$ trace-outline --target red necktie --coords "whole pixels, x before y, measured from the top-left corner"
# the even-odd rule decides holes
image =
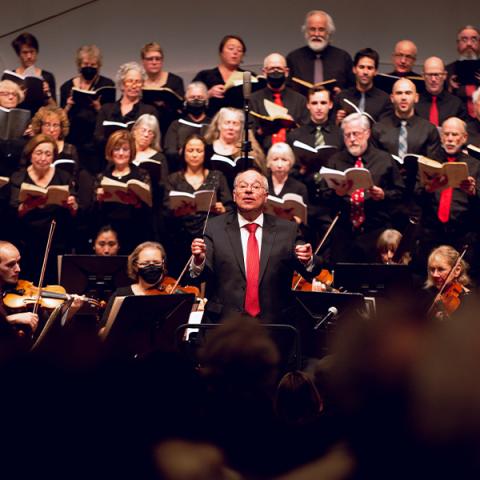
[[[286,140],[286,130],[287,129],[283,128],[276,133],[272,135],[272,144],[274,144],[280,142],[285,142]],[[278,92],[274,93],[272,93],[274,101],[274,103],[280,106],[284,106],[281,96],[282,95]]]
[[[358,189],[353,191],[350,198],[351,204],[351,208],[350,217],[354,228],[358,228],[364,223],[365,219],[364,203],[365,199],[365,194],[364,189]],[[356,161],[354,166],[357,168],[362,168],[363,164],[360,156]]]
[[[449,222],[449,219],[453,189],[450,187],[443,190],[440,195],[440,199],[438,209],[438,219],[443,223]],[[452,162],[455,161],[455,157],[448,157],[448,162]]]
[[[432,101],[429,114],[429,121],[433,124],[438,127],[439,125],[439,114],[437,102],[437,96],[432,96]]]
[[[247,245],[246,268],[246,292],[244,310],[250,315],[254,317],[258,315],[260,311],[258,284],[259,280],[259,269],[260,265],[258,244],[255,233],[259,225],[253,223],[245,225],[245,227],[249,232],[249,236]]]

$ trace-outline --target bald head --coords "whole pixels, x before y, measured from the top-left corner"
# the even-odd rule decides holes
[[[395,72],[404,74],[412,71],[417,55],[417,48],[415,44],[410,40],[402,40],[396,43],[392,57],[392,62],[394,66]]]
[[[467,141],[468,137],[465,122],[459,118],[455,117],[451,117],[443,122],[441,129],[441,141],[444,149],[448,155],[456,155]]]
[[[284,56],[278,53],[272,53],[265,58],[264,61],[263,73],[267,78],[267,83],[268,87],[274,90],[279,90],[285,88],[285,80],[289,73],[286,60]]]
[[[423,74],[425,82],[426,90],[432,95],[439,95],[443,91],[446,78],[446,72],[444,63],[442,59],[438,57],[433,56],[426,59],[423,66]]]
[[[20,254],[17,248],[9,242],[4,241],[0,241],[0,288],[7,284],[15,284],[18,280],[18,276],[20,272],[20,268],[19,264],[20,260]]]
[[[418,100],[418,96],[415,85],[410,79],[403,78],[396,81],[393,86],[390,98],[394,107],[395,115],[400,118],[405,119],[409,118],[414,115],[414,107]]]
[[[263,65],[264,68],[271,68],[272,66],[277,67],[286,68],[287,64],[285,57],[279,53],[272,53],[265,57]]]

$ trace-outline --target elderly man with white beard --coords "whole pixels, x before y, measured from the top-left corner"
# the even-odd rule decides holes
[[[302,29],[307,45],[289,53],[287,57],[287,63],[290,70],[290,78],[296,77],[311,83],[317,83],[325,80],[336,79],[339,88],[343,89],[354,85],[355,81],[352,70],[353,65],[350,55],[345,51],[330,44],[331,38],[335,32],[335,25],[330,15],[322,10],[313,10],[307,13]]]

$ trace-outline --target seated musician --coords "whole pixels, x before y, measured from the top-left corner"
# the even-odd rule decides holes
[[[138,245],[129,256],[127,265],[129,277],[135,282],[132,285],[118,288],[110,298],[104,313],[101,324],[104,325],[111,309],[115,298],[117,297],[135,295],[146,295],[156,293],[162,288],[161,284],[165,274],[166,253],[164,248],[160,243],[147,241]]]
[[[96,236],[93,243],[93,248],[95,255],[106,256],[116,255],[119,253],[120,245],[117,232],[111,225],[105,225],[101,227]]]
[[[8,287],[16,285],[19,279],[20,270],[20,253],[14,245],[5,241],[0,241],[0,336],[8,335],[12,332],[11,325],[25,325],[33,331],[37,328],[38,322],[38,315],[30,312],[26,312],[7,314],[3,304],[3,296]]]
[[[379,263],[388,264],[396,263],[393,260],[403,235],[398,230],[392,229],[385,229],[380,235],[377,240],[376,247]],[[397,263],[405,265],[410,262],[411,258],[409,251],[405,253]]]
[[[444,293],[433,308],[434,316],[442,319],[447,317],[457,310],[461,303],[463,304],[464,297],[470,293],[471,281],[467,273],[468,265],[463,259],[457,264],[460,253],[452,247],[447,245],[443,245],[433,249],[428,258],[428,276],[424,286],[428,290],[435,294],[439,293],[442,288]]]

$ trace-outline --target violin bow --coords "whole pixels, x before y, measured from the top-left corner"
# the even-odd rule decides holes
[[[193,258],[193,255],[191,255],[188,260],[181,272],[172,288],[172,294],[176,290],[178,286],[180,281],[186,272]],[[213,199],[216,193],[215,189],[215,185],[214,184],[214,188],[211,194],[209,205],[209,206],[203,227],[202,233],[202,237],[204,236],[209,218],[212,205],[213,201]]]
[[[41,294],[48,260],[48,257],[50,252],[52,240],[54,233],[56,225],[56,221],[52,220],[45,250],[42,267],[39,280],[38,287],[38,295],[35,303],[33,309],[33,314],[37,314],[41,298]]]
[[[435,306],[440,299],[445,290],[447,285],[449,284],[452,279],[453,273],[458,266],[461,262],[468,249],[468,245],[467,244],[461,254],[457,258],[454,264],[451,268],[442,286],[437,294],[428,310],[427,315],[431,314]]]
[[[340,216],[341,212],[339,211],[331,223],[318,245],[314,252],[314,256],[315,254],[316,256],[321,249],[335,226]],[[303,277],[300,274],[299,277],[297,281],[292,290],[294,290],[295,291],[298,287]]]

